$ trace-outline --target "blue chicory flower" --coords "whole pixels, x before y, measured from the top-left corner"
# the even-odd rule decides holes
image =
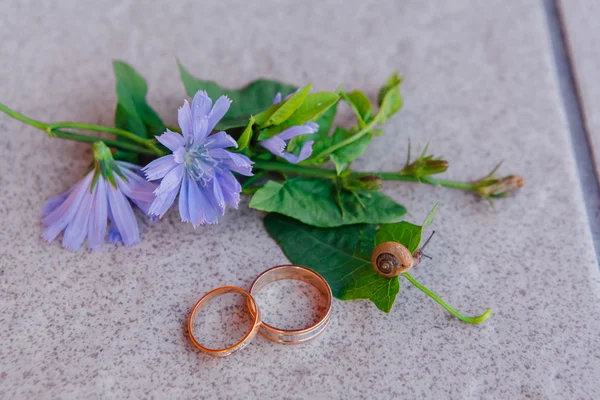
[[[88,249],[98,250],[106,238],[107,221],[110,221],[108,240],[113,243],[123,242],[127,247],[139,243],[140,237],[137,222],[130,201],[147,213],[154,196],[155,185],[145,180],[140,174],[140,168],[133,164],[113,160],[110,150],[101,141],[94,144],[94,168],[81,180],[65,193],[55,196],[47,201],[41,213],[44,227],[42,238],[51,243],[64,229],[62,246],[72,251],[79,249],[87,237]]]
[[[291,127],[272,137],[258,142],[258,144],[270,151],[272,154],[285,159],[292,164],[296,164],[309,158],[312,153],[312,147],[315,141],[308,141],[304,143],[298,155],[285,151],[291,139],[298,136],[303,135],[317,133],[319,126],[314,122],[308,122],[301,125]],[[281,93],[277,93],[272,104],[278,104],[281,100]],[[286,100],[292,95],[290,94],[283,100]]]
[[[229,109],[231,102],[226,96],[221,96],[214,104],[205,91],[199,91],[193,98],[191,108],[186,99],[178,114],[178,121],[182,135],[168,130],[156,139],[173,152],[155,160],[143,168],[148,181],[162,179],[155,192],[156,196],[149,210],[151,215],[162,217],[170,207],[179,193],[179,211],[182,221],[189,222],[196,226],[206,223],[213,224],[218,223],[218,214],[223,215],[227,204],[237,209],[240,198],[241,186],[232,172],[248,176],[252,176],[252,161],[244,155],[224,150],[230,147],[237,147],[236,141],[223,131],[210,134],[217,124]]]

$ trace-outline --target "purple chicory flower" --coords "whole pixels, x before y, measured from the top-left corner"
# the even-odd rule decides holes
[[[139,175],[141,169],[133,164],[113,160],[110,150],[101,141],[93,144],[95,161],[93,169],[81,180],[66,192],[49,199],[41,212],[44,229],[41,237],[50,243],[64,230],[62,246],[72,251],[79,249],[87,237],[88,249],[95,250],[100,248],[105,239],[107,228],[107,221],[111,221],[108,236],[109,241],[115,243],[123,242],[127,247],[139,243],[140,237],[137,222],[130,201],[147,213],[154,196],[153,192],[156,186]]]
[[[191,108],[186,99],[178,114],[178,121],[182,134],[167,130],[164,134],[157,136],[157,140],[173,152],[153,161],[142,169],[150,181],[162,179],[155,192],[156,196],[149,210],[151,215],[162,217],[170,207],[179,193],[179,211],[182,221],[189,222],[196,226],[206,223],[213,224],[218,223],[218,214],[223,215],[227,204],[237,209],[240,198],[241,186],[232,172],[248,176],[252,176],[252,161],[244,155],[224,150],[230,147],[237,147],[236,141],[225,132],[210,133],[228,110],[231,102],[226,96],[221,96],[214,104],[205,91],[199,91],[193,98]]]
[[[272,137],[258,142],[258,144],[270,151],[272,154],[285,159],[292,164],[296,164],[305,160],[311,156],[312,152],[312,147],[315,141],[308,141],[304,143],[298,155],[285,151],[291,139],[298,136],[303,135],[316,133],[320,127],[314,122],[308,122],[301,125],[291,127]],[[277,93],[272,104],[278,104],[281,100],[281,93]],[[293,93],[284,98],[286,101]]]

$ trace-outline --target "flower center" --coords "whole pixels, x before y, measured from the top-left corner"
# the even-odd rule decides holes
[[[216,160],[211,157],[204,145],[198,145],[187,148],[183,158],[185,165],[190,177],[199,182],[206,183],[214,177],[214,170],[217,165]]]

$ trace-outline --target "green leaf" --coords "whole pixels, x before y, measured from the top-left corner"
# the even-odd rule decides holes
[[[377,115],[378,122],[381,124],[396,113],[402,106],[402,100],[399,88],[402,81],[400,77],[395,73],[389,78],[379,92],[378,101],[379,101],[380,109]]]
[[[240,136],[237,141],[238,146],[236,150],[234,151],[239,152],[240,152],[244,150],[248,145],[253,135],[253,132],[252,127],[255,121],[254,122],[254,117],[251,116],[249,120],[248,124]]]
[[[330,92],[318,92],[307,95],[301,106],[292,114],[288,120],[292,125],[300,125],[310,121],[316,120],[325,114],[329,108],[335,105],[339,99],[339,97],[336,93]]]
[[[342,92],[341,94],[344,99],[351,107],[354,111],[357,116],[360,128],[364,127],[371,117],[372,113],[372,106],[370,101],[366,95],[362,92],[358,90],[355,90],[349,93]]]
[[[388,224],[382,224],[375,236],[375,245],[390,241],[398,242],[404,245],[413,254],[417,249],[421,241],[423,229],[431,225],[439,206],[438,202],[428,214],[422,226],[417,225],[403,221],[398,223]]]
[[[302,147],[306,141],[313,141],[317,142],[322,139],[328,137],[336,115],[338,103],[336,103],[327,110],[320,118],[315,121],[319,126],[318,132],[310,135],[302,135],[292,138],[288,144],[287,149],[288,151],[293,152],[297,149]]]
[[[288,119],[302,104],[305,100],[313,85],[309,84],[294,94],[288,99],[280,103],[281,105],[277,110],[273,112],[266,122],[266,126],[274,125],[278,125],[282,123]]]
[[[326,114],[328,110],[334,106],[339,98],[337,94],[329,92],[320,92],[307,95],[304,102],[286,121],[274,126],[269,127],[263,130],[259,136],[258,140],[264,140],[274,136],[291,127],[303,124],[313,120],[318,120]],[[255,117],[263,120],[268,117],[271,110],[267,110]]]
[[[406,247],[412,253],[417,249],[420,242],[421,241],[422,227],[408,222],[402,221],[402,222],[391,224],[382,224],[375,237],[375,241],[376,245],[389,241],[403,243]]]
[[[113,67],[116,80],[117,102],[115,114],[115,127],[129,131],[143,138],[151,138],[165,132],[166,128],[160,118],[152,108],[146,103],[147,85],[145,80],[130,66],[124,62],[120,61],[113,61]],[[116,159],[126,160],[137,164],[138,158],[137,154],[119,150],[115,155]],[[126,141],[128,140],[118,135],[117,141]]]
[[[317,133],[315,133],[315,138],[329,137],[328,136],[336,116],[338,103],[336,102],[333,106],[329,107],[315,122],[319,125],[319,129]]]
[[[295,177],[282,182],[269,181],[253,195],[249,206],[256,209],[283,214],[299,220],[307,224],[319,227],[333,227],[350,224],[365,223],[383,223],[396,221],[406,213],[406,209],[378,191],[352,191],[342,190],[339,196],[340,205],[336,204],[337,187],[332,180],[300,177]]]
[[[264,221],[266,229],[271,236],[281,247],[283,251],[292,263],[305,266],[316,271],[326,279],[330,286],[335,297],[342,300],[368,299],[374,303],[378,308],[386,313],[390,311],[400,288],[398,277],[387,279],[376,274],[371,265],[370,256],[374,248],[374,241],[375,225],[352,225],[335,228],[318,228],[306,225],[293,219],[277,214],[268,214]]]
[[[423,223],[423,228],[425,228],[429,226],[433,223],[434,218],[439,207],[439,203],[436,203],[436,204],[433,208],[428,214],[425,219]]]
[[[369,132],[357,140],[331,153],[330,157],[336,168],[338,175],[349,167],[351,163],[365,152],[372,140],[372,134]],[[337,127],[333,135],[321,138],[317,140],[313,147],[313,154],[319,154],[321,151],[342,141],[356,133],[356,127],[355,127],[349,131],[341,127]],[[320,160],[312,159],[308,159],[314,163],[319,163]],[[321,160],[323,163],[327,159]]]
[[[338,175],[350,166],[351,163],[365,152],[372,140],[372,135],[368,133],[355,141],[337,150],[330,155],[331,160],[335,165]],[[332,145],[354,134],[354,132],[348,131],[338,126],[332,137]]]
[[[232,101],[231,107],[223,119],[217,125],[216,129],[224,130],[236,127],[245,127],[250,116],[258,114],[272,106],[274,98],[277,93],[281,93],[284,97],[297,89],[295,86],[271,80],[260,79],[252,82],[243,88],[232,90],[221,87],[215,81],[206,81],[195,78],[179,63],[179,68],[182,82],[188,95],[192,97],[200,90],[206,90],[207,94],[215,101],[219,96],[224,95],[228,96]]]

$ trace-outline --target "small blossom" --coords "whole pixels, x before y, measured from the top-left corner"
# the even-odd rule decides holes
[[[122,242],[128,247],[141,241],[137,223],[130,201],[147,213],[154,196],[153,191],[157,187],[139,175],[140,169],[136,165],[120,161],[114,161],[109,149],[101,141],[94,144],[95,167],[85,177],[66,192],[48,200],[41,213],[45,229],[41,236],[50,243],[64,230],[62,246],[72,251],[79,249],[87,237],[88,249],[98,250],[105,239],[107,228],[107,221],[111,221],[107,240],[114,243]]]
[[[171,206],[179,193],[179,211],[182,221],[189,222],[196,226],[206,223],[213,224],[218,223],[218,214],[223,215],[227,204],[237,209],[240,198],[241,186],[232,172],[248,176],[252,176],[252,161],[246,156],[225,150],[230,147],[237,147],[236,141],[223,131],[210,134],[216,125],[229,109],[231,102],[226,96],[221,96],[214,104],[205,91],[200,91],[194,96],[191,106],[186,100],[179,110],[178,121],[182,134],[167,130],[164,134],[157,136],[157,140],[173,152],[155,160],[143,168],[148,180],[162,180],[155,192],[156,197],[150,207],[149,214],[162,217]]]
[[[476,192],[477,193],[486,198],[500,198],[505,197],[516,191],[524,185],[524,179],[520,176],[516,175],[512,175],[500,179],[493,177],[489,177],[486,179],[474,182],[477,187]]]
[[[319,126],[313,122],[307,122],[307,123],[289,128],[270,138],[260,141],[259,144],[260,145],[268,150],[273,154],[277,156],[285,159],[292,164],[296,164],[305,160],[311,156],[312,152],[312,147],[315,141],[308,141],[304,143],[298,155],[286,151],[288,145],[291,139],[298,136],[303,135],[317,133]],[[272,104],[278,104],[281,100],[281,93],[277,93]],[[293,93],[284,98],[286,101]]]
[[[376,176],[372,175],[365,175],[357,178],[347,177],[342,178],[342,185],[345,189],[350,190],[377,190],[381,189],[382,185],[382,179]]]

